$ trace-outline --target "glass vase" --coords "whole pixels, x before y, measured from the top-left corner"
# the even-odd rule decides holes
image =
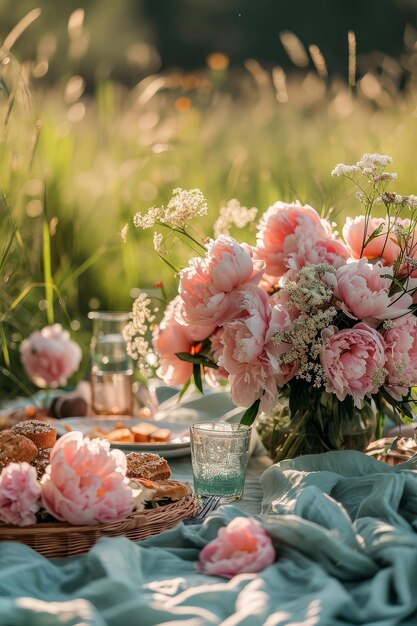
[[[289,398],[281,394],[273,411],[267,414],[263,413],[258,417],[257,430],[264,445],[275,462],[302,455],[319,453],[335,450],[355,450],[364,451],[375,436],[376,424],[376,412],[372,402],[364,401],[361,408],[353,407],[353,413],[349,416],[343,406],[333,394],[312,390],[309,394],[309,404],[308,409],[297,409],[294,415],[290,415]]]

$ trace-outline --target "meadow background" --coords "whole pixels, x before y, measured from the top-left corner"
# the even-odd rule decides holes
[[[209,202],[209,215],[195,226],[202,236],[209,235],[220,206],[236,196],[245,207],[258,206],[259,216],[274,200],[301,200],[343,225],[344,215],[360,211],[351,188],[329,174],[336,162],[355,163],[364,152],[385,152],[394,158],[393,170],[399,172],[398,193],[417,193],[417,3],[413,0],[284,3],[229,0],[81,0],[62,3],[0,0],[0,223],[0,398],[33,390],[20,369],[18,347],[22,339],[33,330],[53,321],[61,322],[84,348],[86,360],[91,329],[86,313],[95,309],[129,310],[139,289],[153,290],[156,281],[163,280],[172,296],[176,289],[175,277],[152,250],[152,232],[139,232],[132,225],[125,245],[119,233],[137,212],[168,201],[174,187],[201,188]],[[172,253],[179,263],[190,255],[179,241],[171,241]],[[249,229],[237,237],[254,244],[255,230]]]

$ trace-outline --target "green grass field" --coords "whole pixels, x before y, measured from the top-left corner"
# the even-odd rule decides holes
[[[131,307],[133,288],[152,288],[154,282],[163,279],[172,295],[175,291],[175,277],[153,252],[151,232],[139,232],[131,226],[127,244],[123,244],[119,233],[124,223],[131,222],[135,212],[168,201],[173,187],[201,188],[210,206],[209,216],[195,225],[202,236],[209,235],[220,205],[236,196],[244,206],[257,206],[260,214],[275,200],[299,200],[326,214],[333,209],[333,219],[341,225],[344,214],[354,215],[360,210],[351,188],[329,174],[337,162],[354,163],[365,152],[384,152],[394,157],[392,170],[399,172],[398,193],[417,193],[415,150],[417,143],[417,94],[412,77],[406,89],[399,91],[394,73],[367,74],[351,89],[342,78],[322,78],[313,70],[297,73],[286,81],[280,71],[269,72],[253,61],[246,68],[206,69],[194,74],[169,73],[149,77],[131,90],[109,82],[99,83],[94,94],[85,95],[81,77],[70,76],[48,92],[35,84],[30,89],[30,101],[21,86],[17,64],[12,70],[16,98],[4,94],[1,106],[1,130],[0,181],[11,214],[3,204],[1,216],[0,265],[2,356],[3,375],[8,368],[18,374],[17,346],[24,334],[53,320],[73,325],[74,337],[86,347],[90,329],[85,313],[92,308],[124,310]],[[173,253],[179,264],[190,252],[173,241]],[[256,235],[251,230],[236,235],[252,244]]]

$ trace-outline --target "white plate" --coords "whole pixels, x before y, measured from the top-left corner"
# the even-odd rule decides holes
[[[147,419],[146,422],[159,428],[168,428],[171,432],[171,439],[166,443],[153,442],[133,443],[111,443],[111,447],[121,449],[127,451],[147,452],[152,451],[168,458],[183,456],[190,454],[189,425],[187,424],[162,422],[155,422]],[[84,434],[96,429],[101,429],[109,431],[115,428],[117,424],[122,424],[128,428],[132,426],[145,421],[139,418],[127,418],[123,417],[113,418],[87,417],[74,417],[61,419],[54,425],[59,435],[65,434],[69,430],[80,431]]]

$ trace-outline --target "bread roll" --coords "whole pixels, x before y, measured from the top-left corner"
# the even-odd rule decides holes
[[[56,442],[57,436],[57,432],[55,428],[46,422],[34,419],[30,420],[27,420],[14,425],[11,430],[16,433],[24,436],[33,441],[38,449],[45,449],[52,448]]]
[[[5,430],[0,433],[0,470],[7,466],[10,462],[26,462],[31,463],[36,458],[38,451],[37,447],[34,442],[24,436],[14,432],[11,430]]]
[[[144,453],[132,452],[127,455],[127,470],[126,474],[129,479],[142,478],[150,480],[158,480],[169,479],[171,475],[171,470],[166,460],[162,457],[153,453]]]

